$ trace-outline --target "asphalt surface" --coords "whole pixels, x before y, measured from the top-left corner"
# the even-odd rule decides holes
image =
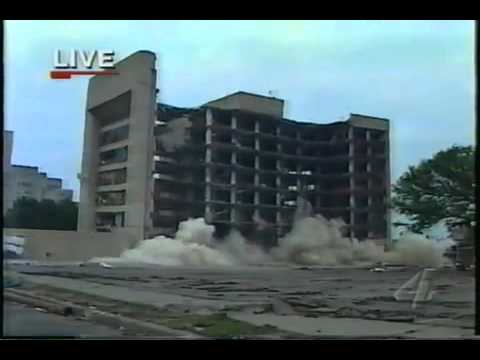
[[[75,337],[84,338],[88,337],[103,338],[107,338],[116,337],[122,335],[119,331],[101,325],[93,324],[71,318],[44,312],[23,305],[10,302],[4,303],[4,322],[3,326],[4,336],[11,337]]]
[[[56,287],[79,291],[128,302],[150,304],[160,307],[170,304],[182,305],[177,310],[182,311],[186,308],[201,307],[216,311],[221,308],[234,312],[236,317],[255,323],[266,320],[285,322],[287,318],[269,319],[280,314],[264,305],[274,303],[278,300],[288,303],[292,310],[291,323],[298,323],[298,330],[307,334],[312,332],[310,320],[316,318],[315,328],[320,321],[330,325],[322,330],[326,334],[342,333],[342,326],[351,327],[351,333],[361,332],[365,325],[360,321],[354,327],[345,320],[352,319],[378,321],[378,328],[391,324],[392,329],[400,323],[404,324],[406,331],[415,331],[406,326],[420,323],[447,327],[449,331],[441,332],[447,336],[458,334],[473,334],[475,308],[474,295],[474,273],[457,271],[453,269],[437,269],[432,282],[433,300],[412,310],[412,302],[398,302],[393,299],[394,292],[422,269],[418,268],[392,268],[382,272],[372,272],[368,268],[279,266],[195,268],[116,264],[112,263],[109,269],[96,264],[47,266],[9,265],[9,269],[36,282]],[[305,321],[299,321],[297,317],[304,317]]]

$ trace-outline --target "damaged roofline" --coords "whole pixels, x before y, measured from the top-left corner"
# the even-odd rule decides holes
[[[276,101],[283,103],[284,103],[284,100],[279,98],[266,96],[266,95],[257,94],[244,91],[238,91],[233,93],[232,93],[216,99],[210,101],[202,105],[203,106],[208,106],[208,104],[222,100],[226,99],[227,98],[242,94],[250,96],[263,98]]]
[[[350,113],[350,117],[354,116],[366,118],[370,118],[374,119],[381,120],[388,122],[390,121],[390,120],[386,118],[373,116],[361,114],[355,113]]]

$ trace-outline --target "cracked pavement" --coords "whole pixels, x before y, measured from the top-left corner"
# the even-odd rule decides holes
[[[331,335],[340,334],[342,329],[353,336],[365,335],[365,326],[376,330],[372,335],[383,332],[399,334],[421,334],[436,336],[464,336],[473,335],[474,319],[474,273],[456,271],[452,269],[437,269],[433,282],[433,300],[413,310],[410,302],[397,302],[393,297],[393,293],[418,272],[421,268],[391,268],[384,272],[372,272],[365,268],[343,267],[309,267],[287,266],[193,268],[181,267],[163,267],[151,265],[128,265],[113,264],[113,268],[104,268],[96,264],[89,263],[82,266],[76,265],[50,266],[8,265],[8,269],[16,272],[30,280],[57,287],[68,286],[79,291],[91,291],[124,301],[134,301],[147,303],[179,312],[190,309],[207,313],[225,312],[229,317],[257,325],[271,325],[283,330],[306,335],[321,334]],[[424,332],[425,328],[444,329],[436,332]]]

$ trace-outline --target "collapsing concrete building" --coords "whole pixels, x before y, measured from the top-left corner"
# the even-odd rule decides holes
[[[387,119],[351,114],[347,120],[328,124],[299,122],[283,118],[283,100],[239,91],[196,108],[183,108],[157,103],[155,55],[142,50],[116,64],[116,76],[92,78],[89,85],[81,179],[79,229],[129,231],[139,239],[175,232],[180,221],[201,216],[215,226],[218,237],[224,236],[234,227],[246,237],[268,247],[291,229],[300,199],[313,212],[329,218],[340,218],[345,220],[347,237],[361,239],[390,239],[390,221],[387,209],[389,198],[389,124]]]

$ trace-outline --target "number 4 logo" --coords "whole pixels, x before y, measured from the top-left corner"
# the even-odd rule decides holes
[[[412,301],[412,308],[415,309],[419,303],[423,303],[431,301],[433,296],[433,276],[435,269],[425,269],[419,272],[413,277],[398,289],[394,294],[395,300],[400,301]]]

